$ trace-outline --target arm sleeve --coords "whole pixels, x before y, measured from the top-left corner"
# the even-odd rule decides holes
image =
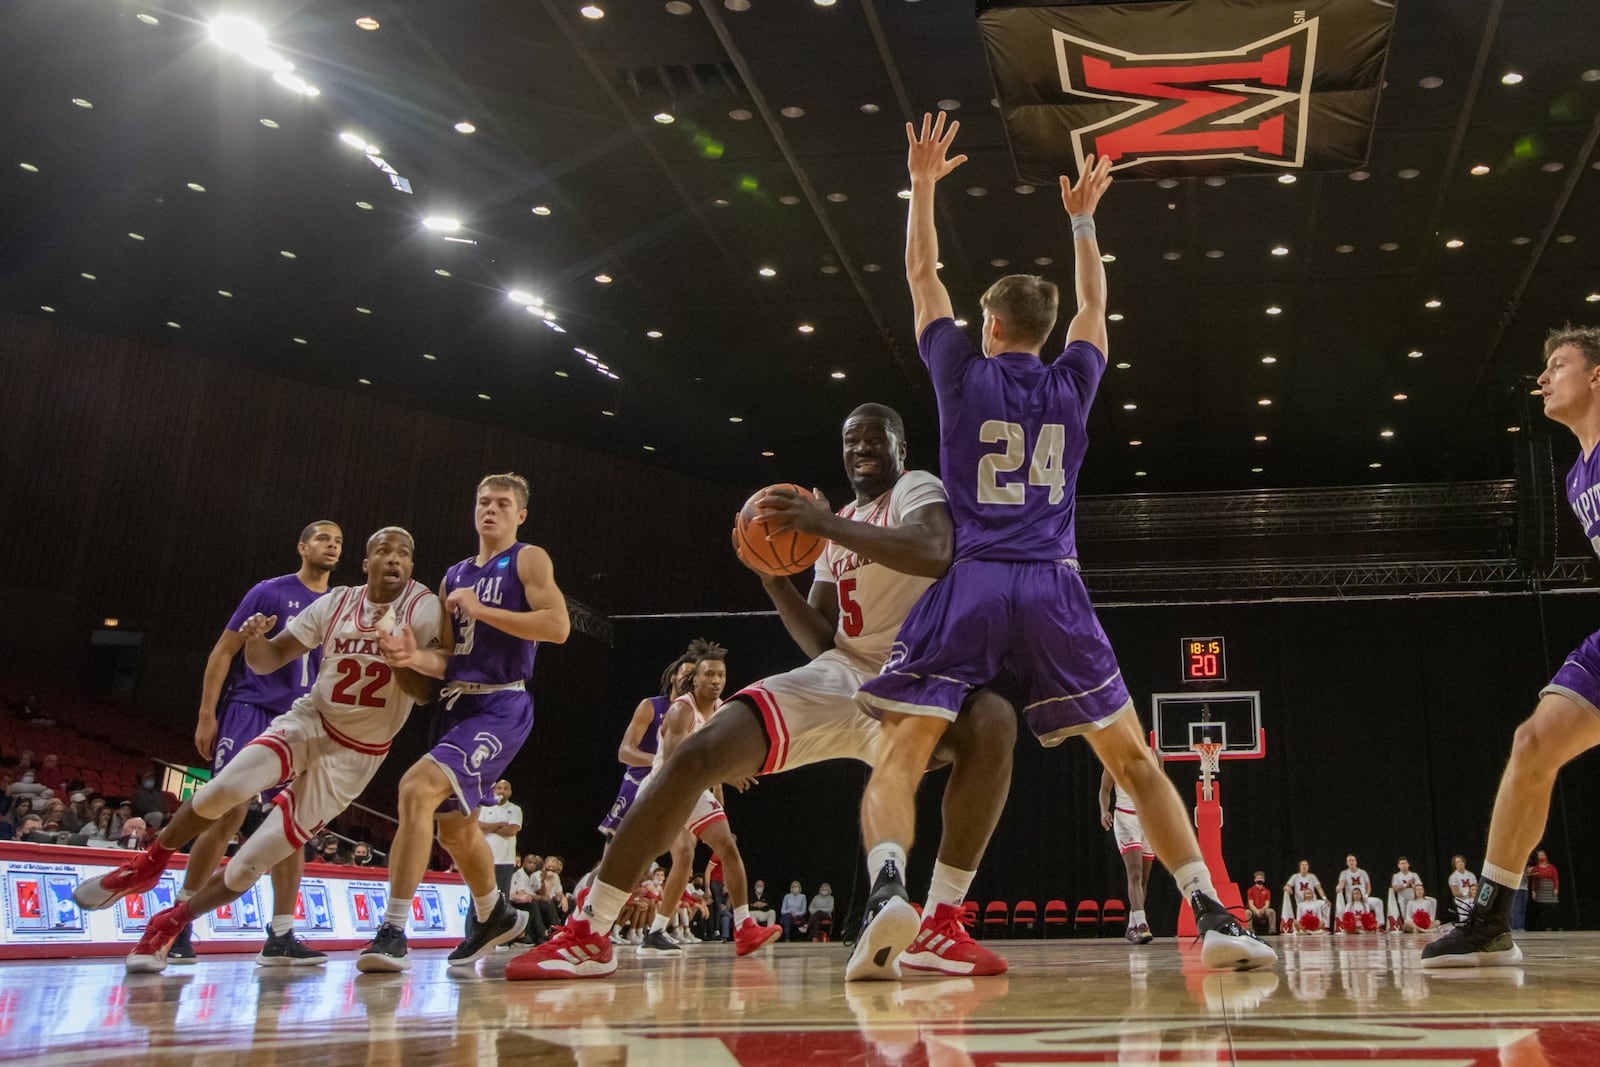
[[[959,392],[962,378],[969,365],[982,356],[951,318],[945,317],[930,322],[924,329],[918,341],[919,355],[929,370],[935,386],[936,393]]]
[[[248,618],[260,610],[260,606],[264,598],[264,587],[266,583],[262,582],[255,585],[248,591],[228,620],[227,629],[237,632]]]
[[[323,595],[294,617],[285,628],[297,641],[311,649],[319,648],[326,634],[335,600],[342,601],[343,597],[335,597],[332,590],[327,594]]]
[[[1097,346],[1087,340],[1079,340],[1068,344],[1053,366],[1058,367],[1074,381],[1082,399],[1082,407],[1086,413],[1104,375],[1107,363],[1106,357]]]

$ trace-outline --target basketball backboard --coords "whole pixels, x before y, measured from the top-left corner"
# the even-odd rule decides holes
[[[1193,747],[1198,741],[1223,744],[1222,759],[1251,759],[1264,757],[1264,731],[1260,724],[1260,691],[1195,693],[1158,693],[1152,695],[1153,721],[1152,744],[1161,758],[1168,760],[1193,760],[1198,758]]]

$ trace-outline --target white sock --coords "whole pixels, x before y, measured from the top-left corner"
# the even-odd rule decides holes
[[[1482,871],[1482,879],[1491,881],[1513,892],[1520,886],[1523,876],[1523,872],[1504,869],[1485,861]]]
[[[498,887],[481,896],[477,895],[473,896],[477,919],[480,923],[487,921],[494,909],[500,895]]]
[[[590,915],[589,924],[592,930],[604,930],[616,923],[618,916],[631,895],[628,890],[616,888],[605,883],[597,878],[592,884],[589,895],[586,899],[586,909]]]
[[[735,927],[742,926],[746,921],[750,919],[750,910],[747,904],[733,909],[733,921]]]
[[[962,903],[975,875],[975,871],[962,870],[936,861],[932,879],[926,902],[927,909],[932,910],[940,904],[947,904],[953,907],[959,907]]]
[[[669,918],[657,912],[651,921],[650,932],[652,933],[666,930],[669,924]]]
[[[894,862],[900,879],[904,881],[906,861],[906,850],[897,843],[885,842],[874,846],[867,854],[867,864],[869,879],[869,886],[876,881],[879,874],[889,862]]]
[[[1128,925],[1130,929],[1148,925],[1145,913],[1142,909],[1130,913],[1128,917]]]
[[[1208,869],[1202,859],[1193,859],[1179,866],[1172,872],[1183,899],[1188,900],[1193,892],[1197,890],[1215,900],[1217,895]]]
[[[411,913],[411,900],[392,896],[386,908],[384,919],[384,923],[404,932]]]
[[[271,921],[271,929],[274,936],[282,937],[292,932],[294,920],[292,915],[275,915]]]

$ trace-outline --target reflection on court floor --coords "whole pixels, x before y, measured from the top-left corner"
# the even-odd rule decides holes
[[[359,975],[347,954],[324,969],[264,970],[245,957],[217,957],[158,976],[127,976],[120,961],[9,963],[0,990],[0,1063],[396,1064],[490,1063],[718,1067],[811,1063],[944,1067],[1094,1063],[1129,1065],[1179,1063],[1423,1065],[1457,1067],[1562,1067],[1600,1063],[1599,933],[1527,935],[1521,966],[1477,972],[1423,972],[1418,965],[1423,938],[1398,934],[1277,938],[1282,961],[1273,971],[1219,974],[1200,969],[1196,948],[1163,938],[1145,949],[1110,940],[1020,941],[1003,945],[1013,970],[998,978],[939,978],[844,986],[845,949],[838,944],[794,945],[740,960],[724,945],[697,945],[679,959],[626,960],[611,980],[509,984],[501,979],[506,953],[466,971],[447,969],[442,952],[425,954],[405,975]]]

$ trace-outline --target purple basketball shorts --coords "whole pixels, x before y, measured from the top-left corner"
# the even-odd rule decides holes
[[[456,811],[474,817],[478,808],[492,793],[493,784],[499,780],[526,740],[533,724],[533,707],[530,695],[522,687],[481,693],[466,692],[449,699],[437,714],[435,728],[438,739],[426,756],[436,762],[451,781],[453,796],[441,804],[440,811]]]

